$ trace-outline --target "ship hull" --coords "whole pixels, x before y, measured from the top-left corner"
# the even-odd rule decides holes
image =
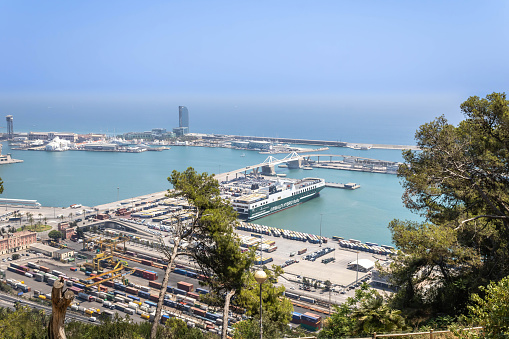
[[[299,194],[281,199],[273,203],[258,207],[254,209],[250,210],[246,213],[239,213],[239,218],[247,221],[251,221],[279,212],[298,205],[319,196],[320,192],[324,187],[322,186],[311,191],[303,192]]]

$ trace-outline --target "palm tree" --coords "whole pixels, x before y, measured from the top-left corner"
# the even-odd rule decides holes
[[[38,214],[39,218],[39,223],[41,226],[42,222],[42,218],[43,214],[41,213]]]
[[[44,217],[43,221],[44,219],[44,224],[47,225],[47,217]]]
[[[405,327],[404,318],[400,315],[401,311],[392,309],[384,301],[382,296],[377,295],[362,302],[358,309],[353,312],[352,316],[357,319],[355,331],[358,334],[372,334],[373,332],[382,333],[389,333]]]

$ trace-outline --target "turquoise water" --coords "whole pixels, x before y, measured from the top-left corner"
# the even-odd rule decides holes
[[[192,165],[199,172],[217,173],[224,172],[263,162],[268,156],[256,152],[230,149],[174,146],[169,150],[161,152],[123,153],[70,151],[64,152],[22,151],[11,150],[4,142],[4,153],[12,153],[13,158],[22,159],[24,163],[0,166],[0,176],[4,182],[3,198],[35,199],[45,206],[68,206],[75,203],[91,206],[165,190],[170,188],[167,178],[174,169],[181,171]],[[319,197],[303,204],[258,220],[255,223],[316,234],[320,234],[320,219],[322,219],[322,235],[330,237],[334,235],[381,243],[391,243],[387,225],[393,218],[418,220],[417,216],[405,209],[401,201],[402,189],[396,175],[378,174],[321,169],[311,171],[278,169],[278,173],[286,173],[290,178],[320,177],[332,182],[354,182],[360,184],[361,188],[353,191],[330,188],[325,188]],[[375,150],[363,151],[344,148],[332,148],[318,153],[354,155],[382,160],[401,161],[401,150]],[[280,153],[276,158],[284,158]]]

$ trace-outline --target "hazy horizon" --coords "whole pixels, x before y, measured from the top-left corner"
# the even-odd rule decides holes
[[[454,125],[463,118],[458,106],[470,96],[505,91],[509,72],[506,63],[509,47],[508,3],[503,1],[466,1],[459,3],[432,1],[424,3],[399,1],[383,2],[295,1],[239,3],[226,1],[164,2],[139,3],[134,1],[70,3],[49,1],[41,3],[0,3],[0,27],[5,34],[0,37],[3,52],[0,56],[0,115],[13,114],[15,131],[125,132],[177,127],[178,105],[189,107],[191,131],[195,132],[338,140],[357,142],[410,144],[418,126],[444,114]]]

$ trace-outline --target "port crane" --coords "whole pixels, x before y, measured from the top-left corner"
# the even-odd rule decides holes
[[[93,282],[85,285],[85,288],[88,289],[92,287],[103,283],[104,282],[120,277],[124,277],[133,273],[134,273],[134,269],[128,269],[122,262],[118,262],[115,267],[111,270],[106,272],[101,273],[93,277],[86,278],[85,281],[88,281],[94,279],[98,277],[102,277],[107,275],[111,275],[109,277],[96,281]],[[127,271],[122,273],[122,272],[125,268]]]

